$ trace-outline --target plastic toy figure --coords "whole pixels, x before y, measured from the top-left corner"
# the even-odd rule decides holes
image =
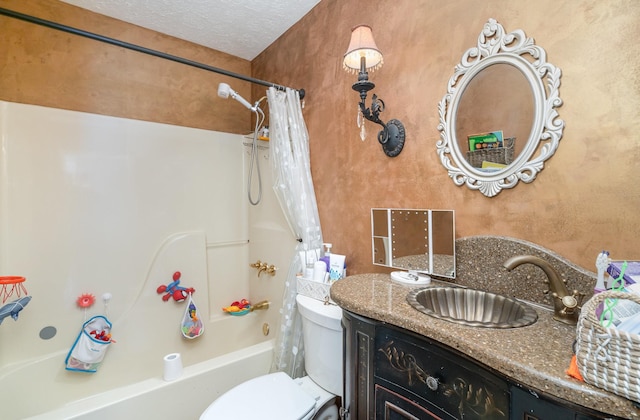
[[[189,295],[195,292],[195,288],[187,288],[179,286],[180,282],[181,273],[178,271],[173,274],[173,281],[167,285],[162,285],[157,288],[157,293],[159,294],[166,293],[162,298],[163,301],[168,301],[171,297],[177,302],[181,302],[185,300]]]

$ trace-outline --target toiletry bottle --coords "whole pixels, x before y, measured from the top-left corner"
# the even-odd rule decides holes
[[[305,259],[304,278],[310,280],[312,280],[313,276],[314,265],[315,259],[313,254],[309,251],[304,251]]]
[[[345,262],[346,258],[344,255],[334,254],[330,254],[330,281],[335,281],[340,279],[344,277],[345,273]]]
[[[325,248],[324,256],[319,259],[324,262],[327,268],[327,272],[331,271],[330,270],[330,257],[332,245],[331,243],[322,243]]]
[[[314,264],[313,262],[308,260],[306,264],[304,278],[310,280],[312,280],[313,276]]]

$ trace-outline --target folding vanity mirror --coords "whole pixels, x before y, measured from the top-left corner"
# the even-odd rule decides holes
[[[455,278],[455,219],[453,210],[400,209],[384,208],[373,208],[371,212],[372,228],[372,246],[373,264],[395,268],[447,278]]]
[[[489,19],[478,38],[477,46],[466,50],[448,83],[447,92],[438,105],[440,138],[436,146],[441,162],[456,185],[465,185],[489,197],[495,196],[503,189],[513,188],[520,181],[531,183],[543,168],[545,161],[555,153],[562,135],[564,123],[558,116],[556,108],[562,104],[559,93],[561,70],[547,61],[545,49],[538,46],[519,29],[509,33],[494,19]]]

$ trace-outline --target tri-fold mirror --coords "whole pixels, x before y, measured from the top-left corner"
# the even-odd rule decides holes
[[[384,208],[372,208],[371,212],[372,230],[372,246],[373,264],[418,272],[448,278],[455,278],[456,273],[455,264],[455,219],[453,210],[406,209]]]

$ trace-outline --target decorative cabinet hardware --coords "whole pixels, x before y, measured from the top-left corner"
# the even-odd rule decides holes
[[[436,378],[429,376],[428,378],[427,376],[426,384],[429,389],[433,391],[437,391],[439,383],[439,380]]]

